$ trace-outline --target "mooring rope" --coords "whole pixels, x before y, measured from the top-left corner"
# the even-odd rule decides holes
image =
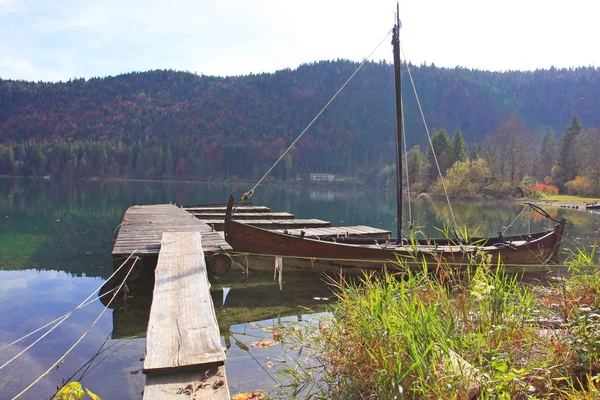
[[[96,301],[96,299],[90,300],[92,296],[102,288],[102,285],[95,290],[75,308],[52,321],[48,323],[4,346],[0,348],[1,351],[14,345],[45,328],[60,320],[59,322],[41,337],[17,355],[0,367],[0,370],[34,345],[53,330],[72,314],[82,308]],[[137,248],[127,258],[113,273],[106,281],[112,279],[137,251]],[[112,289],[98,298],[101,298],[115,290]]]
[[[335,258],[319,257],[297,256],[282,256],[285,257],[304,260],[310,262],[319,261],[333,262],[333,261],[342,263],[346,262],[350,262],[370,264],[382,264],[396,266],[393,268],[410,269],[410,268],[402,265],[402,261],[387,260],[365,259]],[[513,264],[503,265],[507,268],[515,267],[522,268],[533,268],[541,266],[554,267],[568,267],[568,264],[551,263],[547,264],[540,261],[540,265],[524,264]],[[245,256],[247,261],[247,256],[276,257],[272,254],[268,254],[247,252],[230,252],[229,254],[233,257],[238,257]],[[454,266],[464,267],[472,265],[472,263],[467,261],[461,262],[452,261],[448,263]],[[379,270],[380,268],[376,266],[365,266],[364,267],[354,266],[348,266],[348,268],[357,269]],[[448,251],[448,254],[460,253],[465,246],[457,244],[451,247],[455,247],[457,250]],[[412,260],[407,260],[409,264],[416,262]],[[565,241],[564,237],[561,243]],[[469,246],[473,248],[477,246]],[[422,261],[418,260],[419,264]]]
[[[354,77],[362,68],[389,35],[391,30],[386,33],[384,37],[374,49],[370,52],[368,56],[364,58],[362,62],[358,67],[340,88],[310,122],[291,144],[281,155],[277,160],[259,180],[250,191],[247,192],[248,195],[245,200],[247,200],[254,192],[254,191],[258,186],[268,175],[273,169],[293,147],[297,142],[329,106],[333,101],[343,90]]]
[[[116,292],[114,292],[112,297],[97,317],[88,328],[72,346],[55,362],[43,373],[35,380],[28,386],[15,396],[12,400],[14,400],[18,398],[42,379],[72,351],[83,339],[95,325],[105,312],[116,297],[116,296],[123,286],[136,264],[140,257],[136,257],[136,258],[123,280],[119,286]]]
[[[113,343],[104,348],[104,344],[105,344],[107,340],[105,340],[102,345],[92,358],[87,361],[74,373],[61,384],[64,386],[69,382],[80,372],[85,368],[86,370],[82,374],[77,381],[82,382],[84,378],[88,375],[98,366],[112,354],[131,342],[132,339],[142,338],[139,336],[133,336],[124,338]],[[93,363],[98,356],[116,346],[119,346],[107,355],[99,361],[91,368],[89,368]],[[56,397],[61,388],[58,388],[56,392],[50,397],[50,400]],[[113,332],[112,331],[108,334],[107,339],[108,339]]]
[[[453,210],[449,199],[445,182],[439,164],[431,138],[431,137],[421,104],[411,72],[408,61],[406,62],[407,70],[421,115],[425,128],[434,159],[439,175],[445,195],[454,226],[455,230],[459,228],[458,227]],[[402,46],[401,45],[401,49],[405,59],[407,59]]]
[[[75,312],[91,304],[96,302],[97,299],[91,299],[77,307],[73,310],[64,314],[63,315],[27,334],[4,346],[0,350],[1,351],[14,345],[45,328],[60,320],[61,318],[69,316]],[[117,288],[114,288],[99,296],[98,295],[98,299],[102,298],[112,293]]]

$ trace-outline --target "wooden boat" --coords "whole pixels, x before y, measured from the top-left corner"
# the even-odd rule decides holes
[[[493,265],[500,259],[504,264],[518,267],[554,263],[558,261],[560,245],[566,224],[564,219],[560,220],[553,229],[530,235],[473,239],[468,243],[463,243],[450,239],[419,240],[412,243],[397,243],[393,241],[371,240],[370,244],[342,238],[330,238],[326,239],[298,236],[266,230],[248,225],[231,218],[234,200],[231,196],[225,221],[225,238],[235,251],[248,252],[254,255],[268,257],[271,271],[273,267],[273,256],[284,256],[286,267],[306,269],[333,270],[342,268],[346,269],[398,269],[408,267],[420,269],[424,260],[431,269],[442,263],[462,268],[479,259],[483,253],[491,255]]]
[[[565,219],[555,220],[537,205],[528,204],[536,211],[557,223],[553,229],[530,235],[506,237],[482,238],[465,242],[459,238],[455,240],[449,239],[414,240],[410,243],[406,240],[379,242],[375,241],[365,242],[349,239],[345,240],[314,238],[305,235],[295,236],[283,233],[274,232],[251,226],[232,219],[233,205],[234,201],[232,196],[229,201],[224,224],[225,238],[235,251],[252,253],[254,258],[265,257],[270,260],[270,269],[273,269],[273,256],[285,257],[284,263],[286,268],[293,267],[304,269],[358,268],[363,269],[400,268],[409,267],[422,269],[425,261],[429,268],[435,268],[442,263],[457,267],[463,267],[475,262],[485,253],[491,256],[492,266],[500,260],[506,265],[515,266],[536,266],[558,261],[560,244],[562,239],[566,223]],[[398,16],[393,31],[394,74],[395,80],[397,163],[397,237],[402,239],[402,193],[401,189],[402,163],[397,161],[402,159],[402,110],[399,36],[400,22]],[[253,194],[252,190],[242,197],[241,203]]]

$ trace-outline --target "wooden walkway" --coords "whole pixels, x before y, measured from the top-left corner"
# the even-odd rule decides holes
[[[212,232],[210,226],[202,222],[185,210],[171,204],[155,205],[132,206],[125,213],[112,253],[113,257],[120,256],[127,256],[137,249],[136,255],[158,255],[161,245],[162,236],[164,232],[199,232],[202,236],[203,251],[208,254],[221,251],[230,251],[231,247],[216,232]]]
[[[225,352],[220,342],[220,334],[210,293],[201,237],[199,232],[165,232],[162,237],[161,248],[155,273],[155,284],[146,341],[146,356],[144,362],[144,371],[147,375],[143,399],[148,400],[181,398],[185,394],[188,398],[203,399],[229,399],[229,391],[224,370]]]

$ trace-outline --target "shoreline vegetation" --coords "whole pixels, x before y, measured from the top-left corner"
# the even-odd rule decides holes
[[[402,274],[365,275],[358,282],[341,279],[332,283],[338,298],[327,314],[314,323],[297,326],[281,327],[283,341],[297,356],[284,364],[285,383],[281,389],[310,398],[393,398],[398,399],[443,398],[464,399],[487,398],[510,399],[563,399],[598,398],[600,392],[600,277],[597,273],[598,258],[594,248],[590,252],[576,251],[566,260],[566,269],[549,274],[541,281],[524,281],[521,275],[504,273],[502,265],[491,265],[485,257],[463,272],[454,271],[440,262],[434,273],[423,271]]]
[[[583,129],[577,117],[572,117],[571,124],[561,136],[559,144],[555,144],[553,132],[547,130],[541,142],[515,117],[511,117],[500,125],[487,142],[473,145],[469,148],[459,128],[452,137],[443,129],[436,130],[431,140],[432,148],[423,153],[418,144],[407,151],[405,161],[407,174],[403,176],[402,186],[413,193],[476,200],[545,199],[562,194],[574,196],[600,196],[600,166],[597,155],[600,150],[600,130],[595,128]],[[235,183],[252,181],[266,171],[267,160],[250,157],[237,161],[243,164],[243,170],[230,168],[231,157],[236,158],[236,154],[201,154],[178,158],[170,146],[151,141],[129,144],[120,139],[115,138],[105,142],[56,140],[52,141],[0,144],[0,174],[12,176],[29,176],[96,179],[134,179],[166,181],[194,181]],[[347,166],[329,169],[311,163],[298,166],[299,156],[289,153],[279,160],[283,161],[267,170],[273,173],[263,178],[265,183],[288,184],[314,183],[319,179],[330,185],[340,186],[392,188],[396,186],[396,168],[381,158],[378,162],[352,166],[348,155],[334,155],[342,165],[347,160]],[[279,141],[278,148],[271,156],[284,153],[285,143]]]

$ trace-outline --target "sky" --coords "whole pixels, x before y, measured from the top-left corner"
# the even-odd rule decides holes
[[[231,76],[274,71],[316,61],[341,58],[361,61],[380,43],[393,27],[396,0],[198,0],[194,1],[164,0],[0,0],[0,78],[39,81],[63,81],[75,78],[101,77],[136,71],[171,69],[208,75]],[[552,67],[600,66],[600,31],[597,25],[600,2],[592,0],[401,0],[402,43],[407,59],[416,64],[425,63],[448,67],[460,66],[488,70],[529,70]],[[391,60],[390,37],[386,37],[373,56],[373,60]]]

